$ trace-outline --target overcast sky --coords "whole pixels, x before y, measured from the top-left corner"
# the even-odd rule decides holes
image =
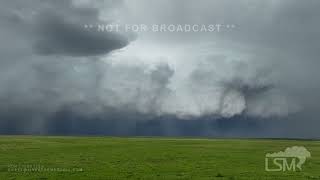
[[[320,84],[319,72],[320,38],[320,2],[316,0],[303,1],[299,0],[271,0],[267,1],[245,0],[202,0],[198,1],[184,0],[108,0],[104,1],[92,0],[55,1],[51,0],[1,0],[0,8],[0,133],[13,134],[17,133],[48,134],[96,134],[119,135],[189,135],[232,137],[280,137],[319,138],[320,134],[318,128],[320,124],[318,116]],[[219,31],[205,32],[194,31],[188,32],[156,32],[151,30],[135,32],[131,30],[111,31],[99,31],[96,25],[112,25],[124,27],[143,24],[150,28],[154,25],[203,25],[207,28],[211,25],[222,25]]]

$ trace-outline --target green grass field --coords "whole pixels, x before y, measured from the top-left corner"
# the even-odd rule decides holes
[[[123,138],[101,137],[58,137],[42,136],[0,136],[0,180],[27,179],[87,179],[91,180],[108,179],[144,179],[148,180],[157,179],[231,179],[320,179],[320,141],[291,140],[227,139],[200,139],[178,138]],[[302,167],[302,171],[268,172],[265,171],[265,153],[282,151],[287,147],[292,146],[304,146],[311,152],[311,156]]]

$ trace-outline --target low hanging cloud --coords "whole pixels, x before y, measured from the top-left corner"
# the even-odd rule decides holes
[[[117,135],[129,134],[134,135],[154,134],[163,135],[268,136],[287,136],[312,137],[319,136],[316,128],[318,124],[317,115],[319,82],[317,58],[319,54],[317,43],[319,39],[319,26],[316,20],[320,14],[316,10],[320,3],[313,1],[304,4],[299,1],[267,2],[245,1],[234,2],[202,0],[198,2],[190,1],[138,1],[45,1],[35,0],[30,3],[17,0],[0,2],[0,36],[3,40],[0,44],[0,132],[9,133],[91,133]],[[114,22],[125,24],[145,23],[166,24],[205,24],[228,23],[237,25],[235,29],[227,32],[201,33],[160,33],[148,32],[135,34],[136,40],[132,41],[131,35],[124,32],[99,32],[91,28],[85,28],[85,24],[109,24]],[[301,125],[305,129],[297,131],[292,123]]]

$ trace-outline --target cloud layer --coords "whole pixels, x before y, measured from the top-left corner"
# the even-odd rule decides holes
[[[145,134],[168,135],[260,136],[313,137],[320,137],[315,127],[319,124],[317,114],[319,91],[318,67],[320,26],[317,20],[320,14],[317,10],[320,5],[318,1],[303,2],[294,0],[260,2],[243,0],[235,2],[218,0],[210,1],[142,1],[93,1],[79,0],[59,2],[34,0],[30,3],[15,0],[1,2],[0,11],[0,36],[3,40],[0,44],[0,117],[1,133],[75,133],[120,134],[141,135]],[[192,32],[188,33],[152,32],[99,32],[93,29],[84,28],[84,24],[106,24],[115,23],[123,24],[234,24],[236,28],[229,31],[206,33]],[[152,128],[147,131],[144,127]]]

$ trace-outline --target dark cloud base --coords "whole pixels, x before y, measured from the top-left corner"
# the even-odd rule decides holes
[[[271,120],[250,118],[250,117],[242,115],[235,116],[231,118],[222,118],[204,117],[189,119],[183,119],[172,116],[148,117],[144,117],[135,113],[123,115],[119,112],[105,117],[97,116],[83,116],[68,110],[62,110],[43,122],[41,128],[34,128],[31,121],[23,118],[19,117],[7,117],[6,121],[1,121],[0,134],[13,135],[63,135],[72,136],[76,135],[87,136],[148,136],[195,137],[228,138],[278,138],[313,139],[320,138],[311,134],[307,135],[303,132],[300,134],[287,126],[288,121],[282,121],[278,119]]]
[[[53,135],[97,135],[120,136],[200,136],[223,137],[251,137],[256,136],[263,127],[259,127],[259,123],[254,120],[246,119],[239,117],[235,117],[227,120],[223,119],[212,120],[206,119],[200,119],[184,120],[171,117],[163,117],[140,120],[120,120],[115,118],[111,120],[107,120],[98,117],[96,118],[92,117],[88,118],[79,116],[65,112],[59,114],[45,123],[45,127],[40,130],[24,130],[29,126],[26,124],[22,125],[20,120],[12,120],[1,123],[0,134],[30,134]],[[246,130],[251,129],[251,132]],[[19,124],[18,127],[15,123]]]

